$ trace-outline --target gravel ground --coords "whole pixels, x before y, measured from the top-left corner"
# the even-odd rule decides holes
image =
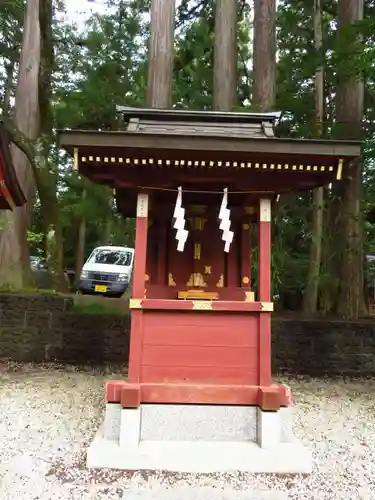
[[[315,465],[313,474],[308,476],[294,475],[211,474],[203,475],[157,473],[153,472],[89,471],[85,469],[85,449],[96,431],[103,414],[103,381],[116,373],[62,366],[42,366],[9,363],[0,365],[0,500],[47,500],[106,500],[126,498],[130,499],[155,500],[298,500],[375,499],[375,379],[323,380],[284,377],[283,380],[291,386],[297,405],[295,412],[295,429],[297,434],[314,452]]]

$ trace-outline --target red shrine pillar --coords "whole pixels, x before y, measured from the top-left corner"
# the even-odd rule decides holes
[[[133,299],[138,300],[143,299],[145,291],[146,265],[147,248],[148,226],[148,213],[149,197],[147,193],[139,192],[137,199],[136,222],[135,255],[132,284],[133,289],[132,292]],[[143,313],[141,309],[131,309],[131,324],[130,341],[129,364],[129,370],[128,379],[130,383],[139,383],[140,377],[141,352],[142,340],[142,327]]]
[[[260,360],[259,385],[264,386],[271,385],[271,313],[273,309],[271,297],[271,199],[260,199],[259,203],[258,222],[258,243],[259,247],[258,258],[258,301],[262,303],[262,310],[260,313],[259,327],[260,335],[260,351],[259,356]]]
[[[251,289],[251,229],[251,225],[250,216],[246,215],[243,219],[241,227],[241,287],[250,291]]]

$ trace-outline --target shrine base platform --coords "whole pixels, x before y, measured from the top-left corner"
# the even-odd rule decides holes
[[[87,451],[87,467],[92,468],[110,468],[132,470],[166,470],[179,472],[204,473],[238,471],[260,473],[310,473],[312,469],[312,454],[294,437],[291,426],[291,408],[280,408],[278,412],[263,411],[257,406],[209,405],[142,404],[139,408],[125,409],[119,404],[107,403],[104,423]]]

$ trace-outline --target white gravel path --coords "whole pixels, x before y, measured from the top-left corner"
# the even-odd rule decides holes
[[[109,376],[94,370],[80,370],[68,367],[0,364],[0,500],[109,500],[114,499],[167,500],[340,500],[375,500],[375,379],[329,381],[288,378],[284,379],[292,388],[297,404],[295,418],[296,433],[314,451],[315,465],[313,474],[309,476],[286,475],[282,476],[239,474],[195,475],[142,472],[138,473],[115,471],[89,471],[85,469],[85,448],[92,438],[103,415],[103,383]]]

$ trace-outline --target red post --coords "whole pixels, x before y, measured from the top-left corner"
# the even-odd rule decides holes
[[[156,283],[159,285],[166,285],[167,281],[166,257],[167,247],[167,224],[166,220],[162,219],[159,224],[158,231],[158,251],[157,270],[157,274]]]
[[[261,199],[259,205],[258,232],[258,248],[259,252],[258,259],[258,301],[269,304],[271,301],[271,199]],[[269,311],[260,312],[259,321],[259,383],[262,387],[270,385],[272,381],[271,374],[271,312]]]
[[[138,194],[137,202],[136,223],[135,256],[133,275],[133,286],[132,295],[134,299],[143,299],[145,287],[147,247],[148,223],[148,194],[142,192]],[[140,309],[131,309],[131,330],[130,341],[129,364],[129,382],[138,383],[140,379],[140,371],[143,325],[143,311]]]
[[[143,298],[145,285],[146,267],[147,246],[148,226],[148,193],[139,193],[137,198],[136,227],[135,252],[135,257],[133,273],[133,298],[139,299]]]
[[[261,199],[259,208],[258,231],[258,243],[259,247],[258,264],[258,301],[271,302],[271,199]]]
[[[251,227],[248,215],[245,219],[241,227],[241,287],[250,290],[251,288]]]
[[[239,279],[238,272],[237,253],[237,249],[238,239],[236,236],[237,229],[236,224],[237,221],[233,221],[233,226],[234,236],[233,241],[230,247],[229,253],[226,256],[227,262],[227,266],[226,287],[237,287]],[[222,242],[223,248],[225,243]]]

